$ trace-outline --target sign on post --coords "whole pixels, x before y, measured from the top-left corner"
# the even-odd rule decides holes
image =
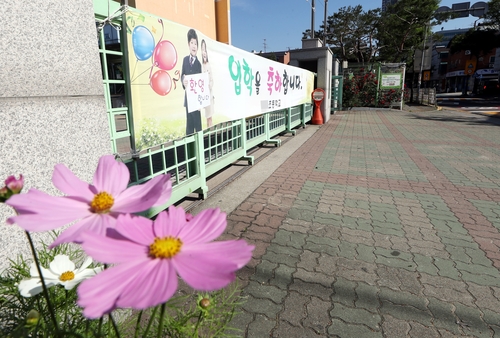
[[[467,60],[465,64],[465,67],[464,71],[465,75],[473,75],[475,71],[476,67],[476,60],[474,59],[470,59],[472,60]]]

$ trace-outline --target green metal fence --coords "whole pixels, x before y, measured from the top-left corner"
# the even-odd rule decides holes
[[[128,104],[128,85],[126,81],[125,67],[120,68],[124,59],[123,46],[120,42],[120,32],[108,25],[103,29],[99,30],[98,39],[103,78],[103,82],[110,128],[110,137],[113,151],[127,166],[130,172],[130,185],[141,184],[158,175],[170,174],[173,186],[172,196],[168,204],[150,209],[143,215],[151,217],[194,192],[204,199],[208,194],[207,178],[238,160],[243,160],[253,165],[254,158],[248,155],[249,150],[263,143],[269,143],[279,146],[281,142],[276,136],[283,133],[295,133],[294,128],[303,126],[312,119],[313,106],[309,103],[252,117],[221,123],[203,131],[163,144],[136,152],[132,151],[133,124]],[[118,3],[111,3],[111,7],[103,6],[103,2],[95,1],[94,8],[97,22],[104,20],[110,12],[118,10]],[[120,17],[116,17],[113,22],[118,26],[120,22]]]
[[[211,128],[169,143],[150,148],[129,158],[123,159],[131,173],[131,185],[142,183],[158,175],[165,174],[171,174],[173,186],[172,196],[168,204],[151,209],[144,215],[150,217],[155,215],[169,206],[181,200],[192,193],[197,193],[200,198],[205,198],[208,192],[207,181],[208,177],[239,160],[243,160],[253,165],[254,158],[248,155],[248,150],[262,143],[280,144],[280,140],[272,138],[283,133],[296,133],[291,128],[305,125],[312,117],[312,105],[308,103],[290,108],[271,112],[255,117],[222,123]]]

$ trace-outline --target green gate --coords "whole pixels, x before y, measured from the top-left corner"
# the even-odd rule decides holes
[[[336,111],[341,111],[342,109],[342,95],[343,81],[343,77],[341,76],[337,76],[333,75],[332,78],[331,86],[332,90],[331,95],[331,113],[334,113]]]

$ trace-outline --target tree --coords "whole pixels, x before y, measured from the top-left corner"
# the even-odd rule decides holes
[[[487,3],[488,7],[488,11],[486,12],[484,16],[485,20],[484,25],[487,26],[491,26],[491,28],[496,29],[500,29],[500,0],[491,0]]]
[[[390,6],[387,11],[382,14],[378,27],[378,38],[380,42],[381,54],[382,59],[389,62],[404,62],[411,63],[415,49],[418,49],[422,44],[425,36],[429,36],[431,27],[439,21],[434,14],[438,7],[440,0],[399,0],[394,5]]]
[[[486,28],[488,29],[471,29],[464,34],[457,35],[449,42],[450,53],[454,54],[463,50],[469,50],[471,57],[474,56],[478,58],[491,52],[495,48],[500,46],[500,37],[494,29]]]
[[[363,11],[361,4],[354,7],[350,6],[340,8],[338,12],[327,18],[326,35],[326,43],[340,59],[359,62],[370,62],[378,51],[378,46],[375,38],[376,32],[377,22],[379,18],[380,9]],[[319,31],[315,32],[315,36],[323,40],[325,28],[324,23]],[[303,34],[303,38],[307,38],[311,36],[311,30],[306,30]]]

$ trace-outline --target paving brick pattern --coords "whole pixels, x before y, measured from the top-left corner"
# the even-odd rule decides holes
[[[252,262],[238,273],[248,299],[232,323],[246,337],[500,337],[500,127],[477,117],[442,111],[414,113],[392,110],[347,111],[335,116],[309,139],[229,216],[226,238],[243,238],[256,246]]]

